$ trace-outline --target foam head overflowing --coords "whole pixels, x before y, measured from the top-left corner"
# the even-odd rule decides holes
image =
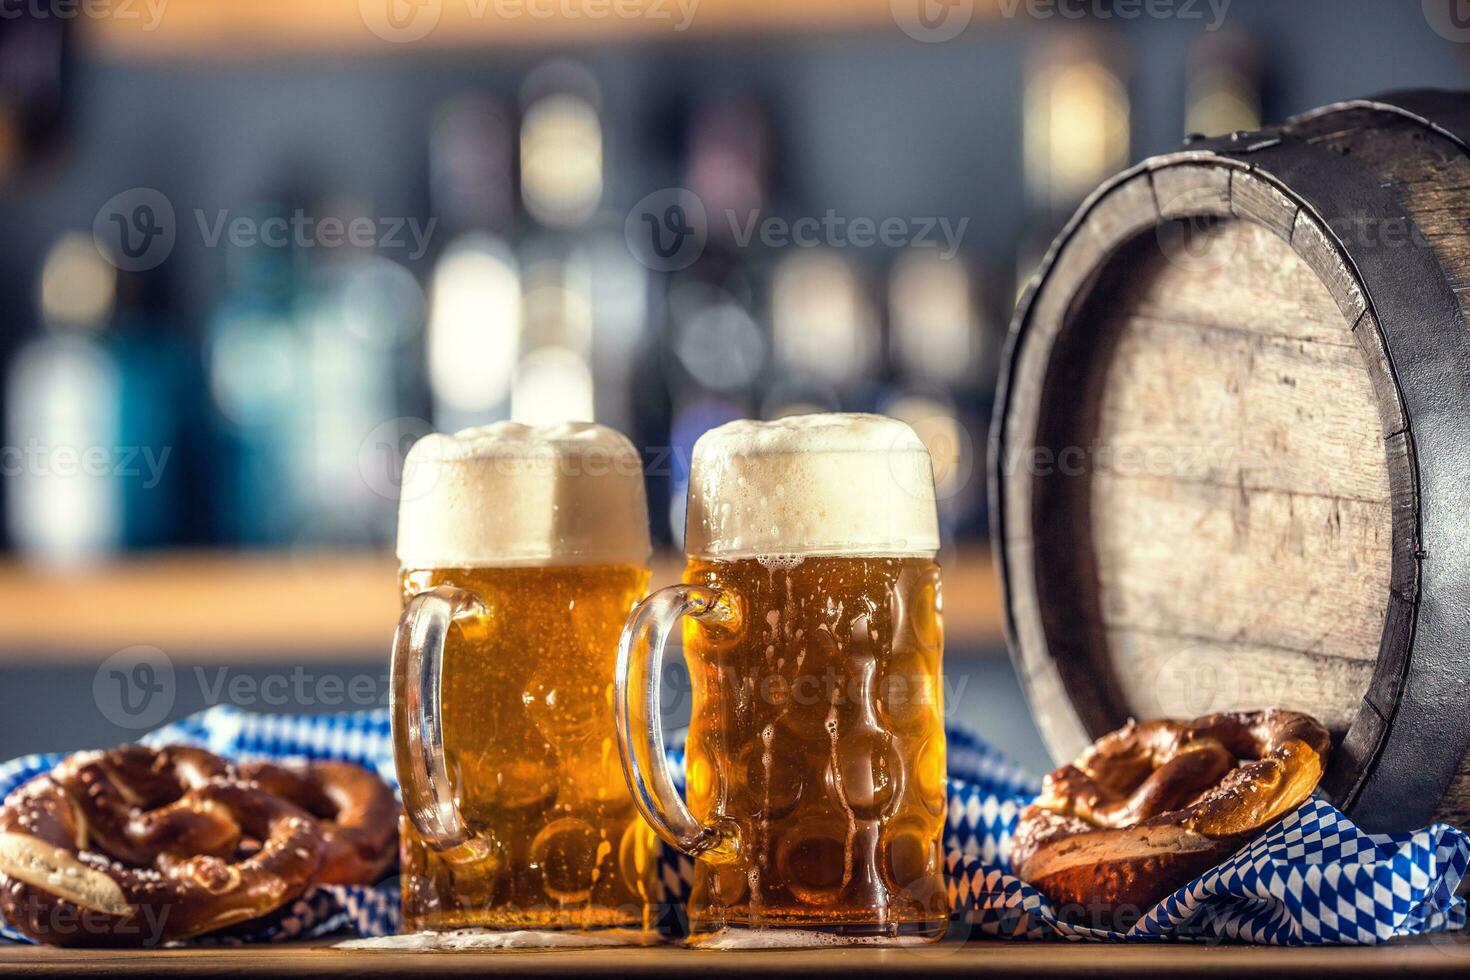
[[[890,417],[860,414],[814,414],[764,422],[741,420],[713,429],[700,438],[694,447],[686,526],[686,552],[695,557],[723,559],[780,556],[860,555],[929,556],[940,548],[931,456],[909,425]]]
[[[431,434],[414,443],[405,462],[398,524],[397,555],[404,567],[431,568],[566,564],[645,564],[651,552],[641,460],[634,446],[616,430],[589,423],[570,423],[541,428],[502,422],[449,434]]]

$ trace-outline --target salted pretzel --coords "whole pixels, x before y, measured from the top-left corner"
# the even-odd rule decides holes
[[[199,749],[125,747],[104,753],[83,753],[65,759],[52,773],[32,780],[8,796],[0,812],[0,914],[16,929],[42,943],[73,946],[130,946],[183,939],[267,915],[302,893],[312,882],[322,860],[323,839],[317,822],[294,803],[236,780],[228,763]],[[261,843],[254,854],[235,860],[238,843],[247,836]]]
[[[330,760],[317,760],[308,763],[285,765],[266,762],[246,763],[240,767],[242,776],[269,792],[291,801],[313,815],[321,825],[324,839],[323,862],[315,880],[322,884],[371,884],[378,880],[395,858],[399,807],[393,793],[379,777],[358,765]]]
[[[1310,796],[1321,778],[1330,741],[1327,731],[1311,717],[1288,710],[1215,714],[1186,722],[1167,720],[1133,723],[1100,739],[1075,761],[1047,775],[1040,797],[1023,811],[1012,842],[1012,864],[1018,875],[1048,896],[1066,914],[1119,915],[1144,911],[1231,854]]]

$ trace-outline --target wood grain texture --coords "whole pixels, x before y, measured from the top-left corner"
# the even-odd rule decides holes
[[[1395,483],[1389,461],[1404,463],[1400,407],[1377,329],[1355,276],[1331,246],[1330,234],[1274,184],[1239,168],[1165,160],[1106,199],[1135,202],[1131,218],[1117,205],[1098,229],[1086,218],[1075,236],[1088,241],[1063,268],[1061,296],[1042,288],[1030,324],[1047,341],[1019,353],[1011,378],[1026,411],[1005,417],[1008,448],[1044,449],[1056,472],[1006,473],[1006,552],[1022,551],[1008,594],[1023,671],[1043,728],[1059,757],[1125,718],[1280,705],[1310,711],[1342,734],[1358,717],[1378,660],[1394,579]],[[1154,196],[1151,209],[1125,191],[1146,181]]]
[[[1375,396],[1348,324],[1327,288],[1283,240],[1263,226],[1234,221],[1197,228],[1186,261],[1164,249],[1135,258],[1134,272],[1110,308],[1118,339],[1105,374],[1095,436],[1099,452],[1092,478],[1090,523],[1099,570],[1100,610],[1113,649],[1129,645],[1134,628],[1155,640],[1161,635],[1217,641],[1218,669],[1239,677],[1216,711],[1279,704],[1279,684],[1250,663],[1258,648],[1271,649],[1278,664],[1300,653],[1296,676],[1306,679],[1336,658],[1372,662],[1377,656],[1391,566],[1389,482]],[[1332,712],[1341,731],[1366,687],[1365,682]],[[1128,688],[1130,664],[1115,665]],[[1231,291],[1226,283],[1251,284]]]
[[[190,948],[156,951],[71,950],[0,944],[0,971],[12,976],[111,976],[280,977],[481,976],[569,977],[614,976],[801,977],[865,978],[906,974],[986,978],[1077,976],[1133,978],[1148,976],[1294,976],[1411,974],[1440,975],[1470,963],[1470,945],[1463,936],[1442,935],[1398,941],[1378,947],[1279,947],[1197,944],[1146,944],[1099,946],[1095,944],[985,940],[913,948],[829,947],[819,949],[704,952],[670,946],[569,951],[353,952],[301,942],[237,948]]]

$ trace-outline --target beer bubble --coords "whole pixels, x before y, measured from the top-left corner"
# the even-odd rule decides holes
[[[925,822],[916,820],[903,820],[895,823],[883,830],[880,847],[882,854],[881,871],[886,883],[895,891],[911,892],[916,888],[922,888],[934,881],[939,872],[940,857],[933,826]]]
[[[640,817],[629,822],[621,837],[618,856],[619,866],[624,882],[646,902],[653,902],[657,897],[656,863],[660,842],[656,835]]]
[[[549,806],[556,798],[557,766],[554,754],[546,746],[540,751],[528,750],[529,755],[512,755],[508,753],[489,753],[475,756],[470,762],[461,766],[460,784],[487,788],[485,795],[493,805],[520,810]]]
[[[770,743],[763,739],[753,741],[744,748],[738,764],[746,784],[740,789],[761,803],[755,815],[757,819],[778,819],[790,813],[801,799],[804,786],[804,761],[799,752],[784,751],[785,747],[777,748],[773,738]]]
[[[561,903],[582,903],[589,899],[601,839],[597,832],[584,821],[573,817],[563,817],[545,826],[532,841],[530,852],[532,864],[541,869],[544,889],[549,897]]]
[[[801,902],[816,906],[832,906],[838,899],[849,875],[848,837],[850,828],[846,820],[820,813],[788,822],[788,828],[775,844],[776,868],[786,886]]]
[[[709,878],[709,887],[712,898],[723,905],[732,906],[744,900],[750,887],[748,875],[741,868],[734,866],[722,866],[715,869]]]
[[[835,760],[826,770],[828,791],[834,798],[843,801],[854,816],[864,820],[877,819],[890,811],[903,794],[904,773],[902,756],[897,752],[892,736],[882,731],[850,732],[836,743]]]
[[[878,717],[890,731],[908,733],[925,731],[936,722],[939,705],[938,671],[931,668],[931,658],[920,651],[896,649],[887,662],[882,675],[877,681],[875,696]]]
[[[596,804],[601,812],[632,808],[624,780],[621,760],[615,743],[611,735],[597,739],[589,739],[567,744],[565,754],[572,762],[565,768],[571,791],[570,796]]]
[[[938,734],[927,740],[917,755],[915,778],[920,797],[930,812],[937,816],[943,814],[946,803],[946,746],[943,734]]]

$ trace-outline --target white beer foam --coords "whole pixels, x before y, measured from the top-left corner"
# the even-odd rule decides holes
[[[613,929],[595,932],[516,930],[504,931],[465,928],[441,932],[431,931],[343,941],[335,944],[334,949],[368,951],[513,949],[581,949],[620,946],[646,946],[655,944],[657,938],[641,931]]]
[[[703,434],[694,447],[686,524],[686,552],[692,556],[715,559],[835,555],[927,556],[940,548],[931,457],[917,434],[903,421],[878,415],[833,413],[795,416],[767,422],[744,420],[729,423]]]
[[[431,434],[414,443],[405,461],[398,521],[397,556],[408,567],[531,566],[553,564],[645,564],[651,551],[641,458],[629,439],[611,428],[591,423],[569,423],[537,428],[512,422],[500,422],[451,434]]]
[[[758,928],[742,927],[721,930],[688,942],[689,948],[711,950],[806,949],[855,946],[913,946],[928,945],[931,940],[914,936],[887,937],[881,936],[845,936],[811,930]]]

